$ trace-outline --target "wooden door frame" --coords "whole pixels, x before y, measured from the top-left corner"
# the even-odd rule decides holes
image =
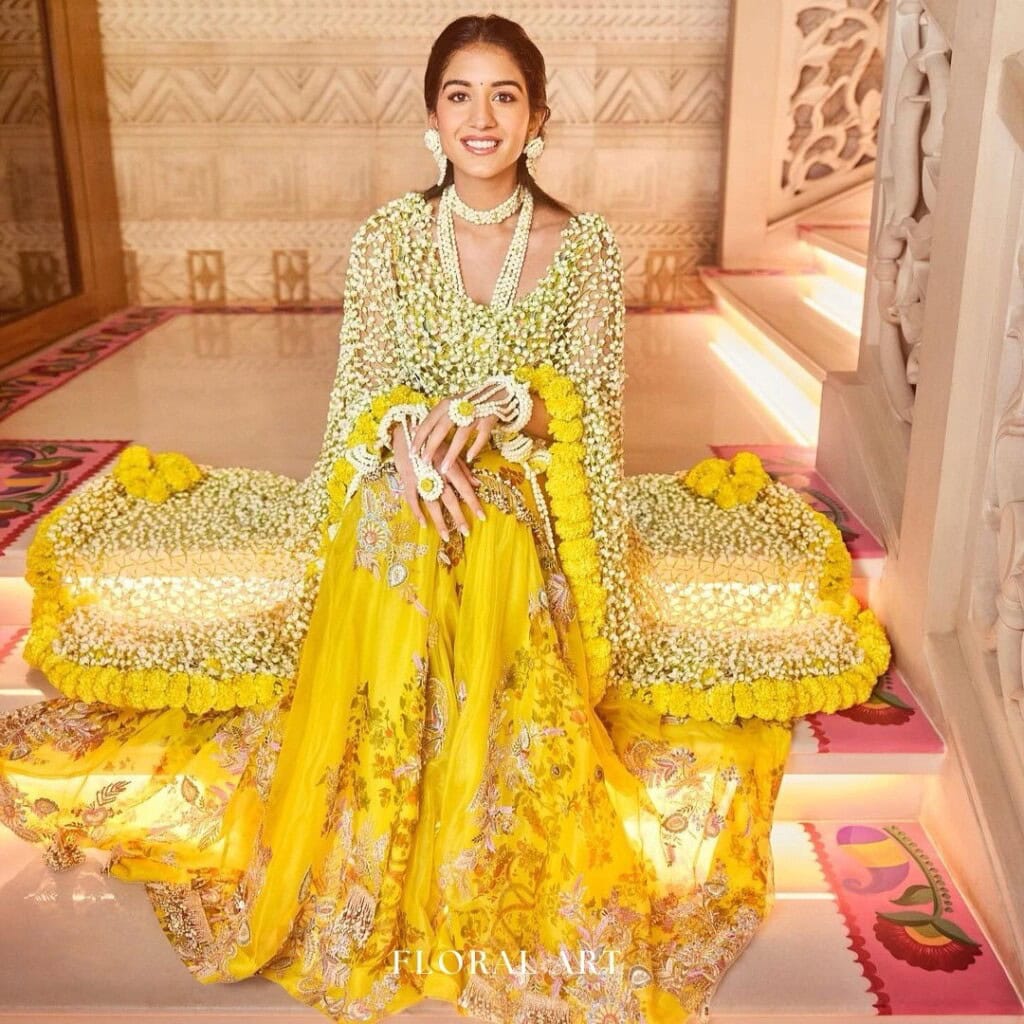
[[[81,282],[78,293],[0,325],[0,365],[8,364],[128,303],[100,37],[97,0],[41,0],[52,63],[58,133],[57,158],[66,173],[57,176],[64,179]]]

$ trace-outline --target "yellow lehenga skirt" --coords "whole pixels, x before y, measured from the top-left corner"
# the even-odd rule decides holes
[[[200,982],[235,981],[258,973],[337,1021],[375,1021],[426,997],[448,1000],[466,1015],[503,1024],[599,1022],[669,1024],[703,1016],[716,985],[768,912],[772,897],[771,818],[791,735],[788,726],[753,720],[731,725],[662,718],[644,706],[608,699],[591,708],[581,635],[568,591],[521,470],[488,448],[473,463],[486,516],[444,542],[432,526],[420,527],[405,504],[391,466],[361,482],[330,545],[294,687],[274,706],[190,714],[181,709],[141,711],[61,698],[29,704],[0,717],[0,820],[24,839],[40,845],[54,870],[77,863],[85,846],[109,851],[112,876],[145,884],[161,926],[180,958]]]

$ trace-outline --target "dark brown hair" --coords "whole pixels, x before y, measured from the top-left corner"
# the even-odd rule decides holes
[[[464,47],[476,43],[488,44],[504,49],[516,63],[525,80],[531,114],[540,109],[547,111],[539,132],[543,136],[543,127],[552,112],[546,101],[546,73],[543,55],[519,24],[496,14],[483,16],[470,15],[457,18],[446,26],[432,45],[424,77],[424,99],[428,112],[435,112],[443,74],[453,55]],[[544,191],[527,171],[525,154],[520,154],[517,165],[517,181],[529,189],[536,203],[547,204],[573,216],[574,211]],[[445,177],[441,185],[434,184],[420,194],[427,200],[440,196],[444,188],[453,181],[454,169],[452,161],[448,159]]]

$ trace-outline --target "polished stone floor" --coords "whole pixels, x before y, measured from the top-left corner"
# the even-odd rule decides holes
[[[49,438],[130,439],[156,450],[181,450],[197,461],[215,465],[247,465],[301,477],[309,471],[324,429],[328,396],[334,373],[339,314],[241,314],[205,313],[178,315],[46,395],[3,420],[4,438]],[[720,321],[713,313],[637,313],[627,314],[625,432],[627,473],[664,472],[686,467],[709,454],[708,444],[792,443],[792,439],[708,348]]]

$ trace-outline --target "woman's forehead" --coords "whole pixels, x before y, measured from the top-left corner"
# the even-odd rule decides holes
[[[503,48],[485,44],[475,43],[456,51],[452,56],[445,68],[445,80],[454,77],[468,79],[474,85],[492,85],[500,81],[512,80],[522,83],[522,76],[515,61]]]

